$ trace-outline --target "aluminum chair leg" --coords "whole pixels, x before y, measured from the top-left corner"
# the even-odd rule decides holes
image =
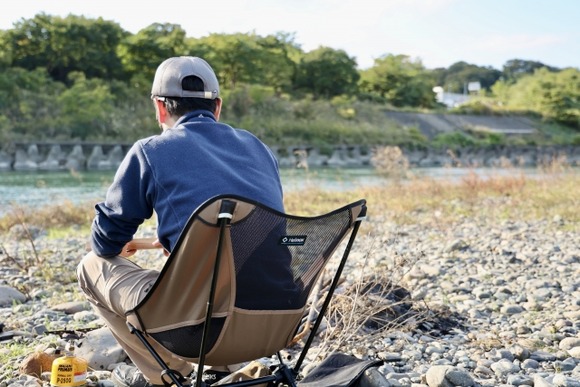
[[[360,216],[356,221],[351,232],[350,237],[344,251],[338,268],[335,274],[332,282],[318,316],[313,326],[302,351],[293,369],[294,374],[298,374],[300,368],[312,343],[326,312],[338,283],[356,237],[359,228],[362,221],[366,215],[366,208],[365,206]]]
[[[161,376],[163,382],[165,386],[169,386],[173,385],[179,387],[185,387],[186,379],[177,371],[169,368],[168,366],[146,339],[142,332],[135,328],[131,323],[127,322],[127,325],[131,333],[136,335],[139,340],[140,340],[160,366],[163,370]],[[173,383],[166,381],[165,376],[169,377]]]

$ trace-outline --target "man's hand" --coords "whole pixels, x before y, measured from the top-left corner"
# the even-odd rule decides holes
[[[163,253],[166,257],[169,256],[170,252],[165,249],[164,248],[158,239],[155,239],[152,243],[152,245],[156,248],[162,248],[164,249],[163,252]]]
[[[127,243],[123,248],[119,255],[126,258],[131,256],[135,254],[139,250],[150,249],[163,248],[163,247],[157,238],[135,238]],[[164,255],[167,256],[170,254],[164,249]]]

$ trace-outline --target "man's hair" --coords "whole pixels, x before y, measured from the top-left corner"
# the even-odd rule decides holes
[[[169,114],[176,117],[180,117],[191,111],[198,110],[207,110],[214,113],[216,108],[216,99],[208,99],[188,97],[165,97],[165,106]],[[186,76],[182,82],[182,87],[184,90],[195,91],[204,91],[204,85],[202,80],[196,76]]]

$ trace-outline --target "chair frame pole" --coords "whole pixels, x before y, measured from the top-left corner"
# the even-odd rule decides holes
[[[185,379],[182,374],[177,371],[170,368],[168,366],[153,347],[150,344],[144,336],[144,334],[134,326],[131,323],[127,322],[127,325],[131,333],[136,335],[137,337],[149,351],[153,357],[161,367],[163,370],[161,376],[163,382],[166,387],[172,385],[164,379],[163,376],[168,375],[174,385],[178,386],[182,386]]]
[[[349,238],[349,240],[345,249],[337,270],[335,274],[323,304],[316,320],[313,326],[302,351],[293,369],[294,375],[298,375],[300,368],[315,337],[326,312],[338,283],[356,237],[359,228],[362,221],[366,215],[366,206],[363,206],[361,213],[355,222]]]
[[[202,387],[206,386],[202,379],[205,362],[205,355],[211,320],[212,315],[219,271],[221,260],[224,236],[226,228],[229,224],[232,218],[236,203],[228,200],[223,200],[221,204],[220,211],[218,216],[219,232],[216,255],[209,295],[207,303],[206,315],[202,337],[197,371],[196,382],[195,386]]]

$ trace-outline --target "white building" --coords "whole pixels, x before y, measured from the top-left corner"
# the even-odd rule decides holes
[[[445,105],[449,108],[456,107],[470,100],[470,95],[465,94],[453,93],[445,92],[441,86],[437,86],[433,88],[433,91],[436,95],[436,101]]]

